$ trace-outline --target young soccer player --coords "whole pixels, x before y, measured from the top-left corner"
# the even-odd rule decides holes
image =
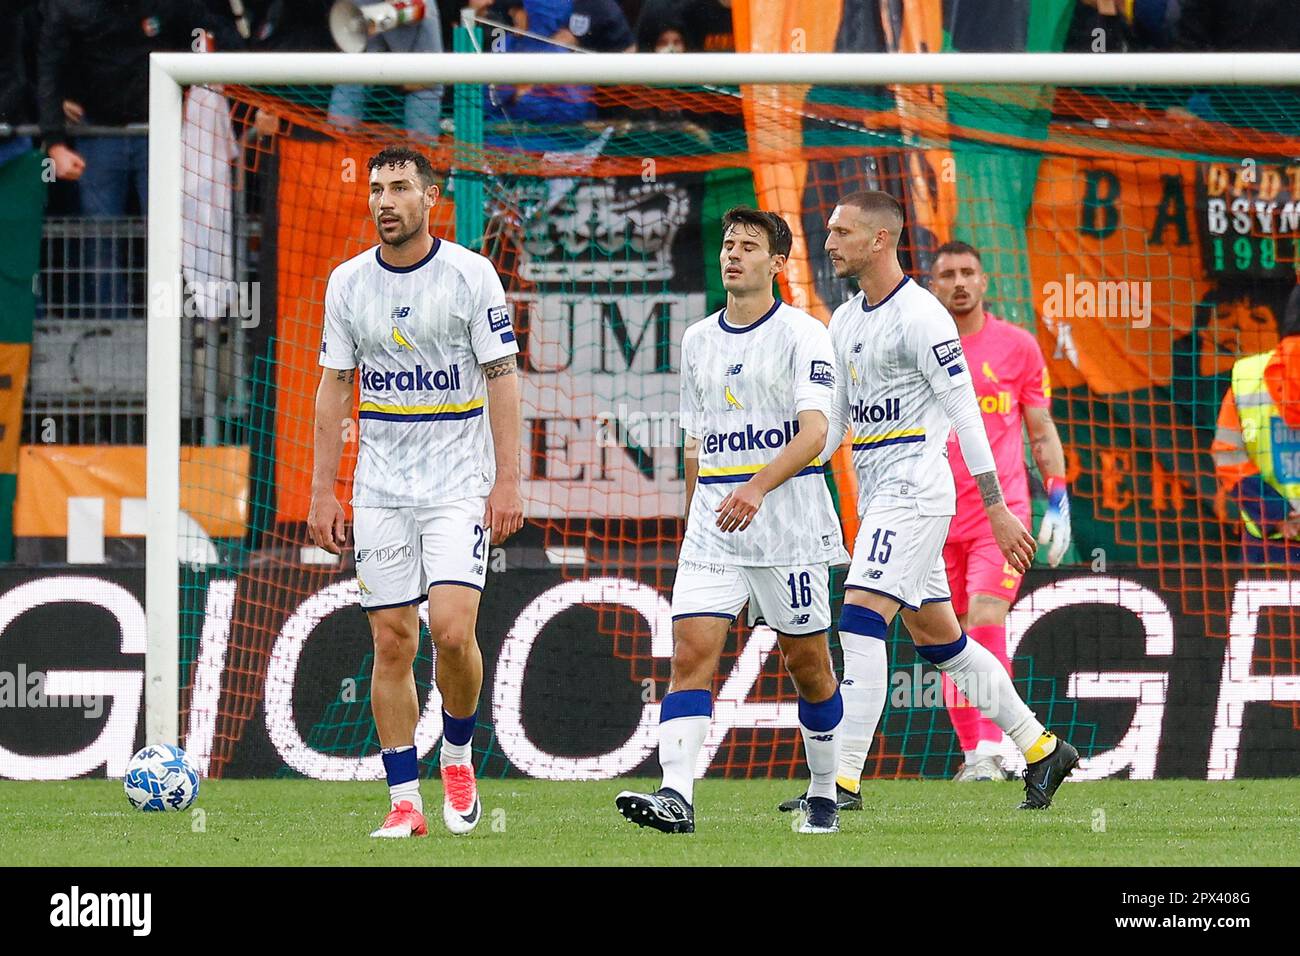
[[[428,214],[440,195],[430,163],[420,152],[389,147],[369,159],[369,205],[380,243],[334,269],[328,280],[319,364],[324,368],[316,397],[310,533],[318,546],[338,555],[346,543],[344,512],[334,490],[358,367],[360,371],[359,450],[352,497],[358,586],[374,639],[372,705],[390,792],[391,811],[372,837],[396,838],[426,835],[414,737],[419,711],[413,669],[419,634],[418,604],[428,598],[430,632],[436,651],[436,683],[442,699],[443,738],[440,759],[444,788],[443,821],[451,833],[468,833],[482,816],[471,761],[471,743],[482,680],[482,661],[474,631],[490,546],[518,531],[523,522],[519,479],[520,403],[516,372],[517,349],[501,283],[488,259],[460,245],[430,235]]]
[[[798,711],[811,781],[807,796],[803,833],[829,833],[838,830],[835,787],[842,703],[829,652],[829,565],[848,561],[820,459],[833,402],[834,362],[828,330],[818,319],[773,298],[772,279],[783,270],[793,242],[788,225],[777,215],[742,207],[725,214],[720,262],[728,306],[687,329],[681,345],[681,420],[686,442],[687,520],[673,593],[674,651],[670,691],[661,702],[659,758],[663,772],[662,787],[653,793],[620,792],[616,807],[630,821],[665,832],[694,832],[693,785],[712,710],[711,687],[730,625],[748,604],[749,622],[772,626],[799,694]]]
[[[845,428],[852,428],[852,456],[858,482],[860,523],[839,627],[845,662],[842,690],[846,708],[837,796],[846,803],[859,802],[860,776],[885,700],[887,688],[886,630],[899,610],[919,654],[951,678],[959,690],[1014,741],[1026,757],[1024,809],[1044,809],[1079,759],[1075,748],[1046,730],[1018,695],[1005,668],[993,654],[966,635],[953,612],[942,553],[955,503],[954,482],[945,454],[950,428],[955,429],[964,458],[979,490],[992,535],[1006,562],[1022,574],[1035,557],[1035,540],[1006,505],[955,324],[942,303],[903,274],[896,253],[904,219],[901,204],[886,192],[866,191],[844,197],[831,214],[825,246],[837,276],[856,278],[861,291],[835,311],[830,328],[837,360],[837,400],[828,449],[836,447]]]

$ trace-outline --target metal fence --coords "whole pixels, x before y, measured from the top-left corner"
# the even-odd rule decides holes
[[[34,281],[38,302],[33,332],[32,361],[24,412],[24,443],[110,444],[143,444],[145,440],[147,307],[146,270],[147,225],[144,217],[89,218],[48,216],[43,225],[41,268]],[[180,412],[185,442],[217,444],[231,440],[230,423],[246,419],[248,334],[238,315],[213,319],[183,318],[181,324],[182,395]],[[260,223],[238,210],[234,221],[235,282],[247,284],[256,279],[255,263],[248,254],[250,240],[258,236]],[[193,313],[187,298],[185,313]]]

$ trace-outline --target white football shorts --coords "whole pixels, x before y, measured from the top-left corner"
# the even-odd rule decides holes
[[[361,605],[366,611],[416,604],[427,598],[429,587],[447,584],[468,586],[482,592],[489,558],[490,530],[483,526],[485,497],[470,497],[436,505],[411,508],[354,507],[354,534],[356,569]]]
[[[765,623],[779,633],[790,636],[805,636],[827,630],[830,625],[829,566],[825,563],[767,567],[726,565],[687,560],[679,562],[672,597],[672,620],[701,616],[719,617],[734,620],[748,604],[748,624]]]
[[[951,599],[942,555],[952,516],[928,516],[919,514],[914,504],[887,502],[870,503],[862,517],[845,586],[846,590],[858,589],[875,592],[892,598],[914,612],[924,604]]]

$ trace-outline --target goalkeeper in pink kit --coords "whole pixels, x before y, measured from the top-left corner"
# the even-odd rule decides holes
[[[983,308],[988,282],[978,251],[962,241],[941,245],[933,261],[931,291],[949,311],[957,325],[1008,508],[1029,528],[1032,517],[1022,429],[1027,431],[1033,458],[1044,480],[1049,499],[1038,542],[1049,545],[1048,560],[1055,567],[1069,548],[1071,533],[1063,449],[1050,413],[1050,387],[1042,352],[1032,334],[993,315]],[[1021,585],[1021,575],[1005,561],[992,533],[977,485],[967,468],[954,432],[949,437],[948,452],[956,486],[957,504],[943,553],[955,613],[967,634],[990,651],[1010,670],[1004,621]],[[943,696],[966,760],[954,779],[963,783],[1005,778],[1000,755],[1003,731],[963,699],[945,673]]]

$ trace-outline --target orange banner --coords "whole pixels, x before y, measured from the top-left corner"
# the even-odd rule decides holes
[[[1096,395],[1116,394],[1168,383],[1171,375],[1171,339],[1192,330],[1195,306],[1209,289],[1200,255],[1195,200],[1195,163],[1177,160],[1114,161],[1053,157],[1042,160],[1028,227],[1028,243],[1035,309],[1040,318],[1038,334],[1055,386],[1066,388],[1086,383]]]
[[[20,447],[13,534],[19,537],[66,537],[67,529],[68,497],[104,498],[104,535],[113,537],[144,533],[141,527],[122,529],[121,510],[122,499],[146,499],[146,454],[143,446],[84,446],[28,445]],[[181,449],[180,476],[180,507],[212,537],[240,537],[245,533],[248,519],[250,453],[248,447],[190,447]]]

